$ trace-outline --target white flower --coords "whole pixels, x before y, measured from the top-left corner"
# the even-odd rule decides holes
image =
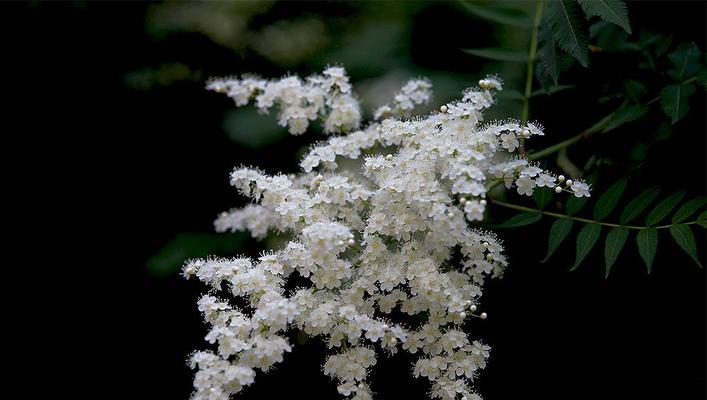
[[[323,372],[337,381],[337,391],[343,396],[356,400],[371,400],[371,391],[367,382],[370,369],[376,362],[375,346],[387,353],[405,351],[417,356],[413,374],[430,380],[432,397],[479,399],[471,390],[472,380],[486,365],[490,347],[471,340],[461,329],[468,312],[474,312],[485,280],[501,276],[508,264],[500,240],[492,233],[474,229],[466,222],[483,220],[488,187],[499,181],[525,195],[531,195],[535,187],[555,187],[555,177],[523,158],[507,157],[519,147],[519,139],[542,134],[541,126],[512,120],[481,125],[484,110],[494,103],[493,91],[501,89],[501,80],[490,76],[479,81],[479,87],[466,90],[461,100],[449,103],[430,115],[400,121],[393,116],[409,116],[414,107],[431,99],[431,84],[423,79],[409,80],[391,102],[376,113],[376,121],[359,130],[362,112],[343,68],[330,66],[320,75],[266,80],[249,76],[211,80],[206,88],[230,96],[239,107],[253,100],[262,113],[278,107],[278,122],[293,134],[305,133],[311,120],[323,120],[326,133],[342,133],[312,147],[301,162],[302,173],[269,175],[255,169],[239,167],[230,174],[230,182],[238,192],[252,199],[252,204],[220,214],[214,223],[218,232],[247,230],[257,239],[280,233],[288,239],[282,247],[252,260],[248,258],[209,258],[189,261],[183,268],[183,276],[199,278],[213,292],[238,297],[239,308],[213,295],[204,295],[197,304],[210,328],[205,338],[218,352],[196,352],[191,359],[195,374],[193,399],[198,400],[226,400],[254,381],[257,370],[266,371],[284,359],[284,354],[292,350],[285,333],[294,328],[310,336],[321,336],[333,353],[325,362]],[[426,318],[422,327],[409,330],[392,320],[399,313]],[[362,167],[360,172],[338,168],[342,157],[357,160]],[[589,196],[587,184],[574,181],[571,187],[576,196]],[[299,288],[291,291],[293,274]]]
[[[589,188],[589,187],[586,183],[578,181],[574,181],[571,185],[571,189],[576,197],[590,197]]]

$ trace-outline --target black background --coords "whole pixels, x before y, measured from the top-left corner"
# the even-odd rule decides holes
[[[205,330],[195,305],[201,286],[175,276],[160,279],[147,273],[144,262],[179,232],[209,231],[214,214],[242,202],[227,184],[227,174],[235,164],[253,164],[271,171],[296,169],[295,150],[308,139],[289,137],[262,151],[242,149],[222,134],[221,116],[232,104],[220,96],[205,92],[200,84],[182,84],[145,93],[131,91],[122,83],[125,72],[168,59],[186,59],[213,75],[254,70],[278,73],[256,63],[244,64],[226,50],[194,35],[175,42],[154,43],[144,31],[145,3],[83,3],[37,4],[13,3],[1,7],[7,61],[19,67],[14,83],[24,85],[26,79],[34,84],[19,97],[25,123],[12,131],[41,162],[42,170],[32,174],[37,185],[44,185],[43,208],[60,214],[61,228],[44,226],[63,243],[61,264],[88,266],[70,277],[97,292],[90,302],[72,301],[61,315],[79,313],[90,328],[59,327],[89,356],[81,356],[75,378],[64,382],[77,397],[110,398],[124,392],[127,398],[175,399],[188,397],[192,378],[184,360],[191,351],[204,347]],[[550,262],[542,264],[550,220],[541,227],[502,231],[512,265],[505,278],[487,285],[482,303],[491,318],[467,323],[470,332],[493,347],[491,361],[476,384],[486,399],[705,399],[705,274],[664,235],[652,275],[648,275],[633,245],[626,247],[610,279],[604,281],[602,251],[594,251],[577,272],[567,272],[575,251],[569,241]],[[693,196],[705,193],[705,106],[703,97],[669,142],[652,151],[648,162],[632,174],[631,194],[653,183],[669,189],[687,189]],[[307,398],[336,398],[335,384],[321,374],[324,347],[315,341],[299,346],[273,372],[258,375],[255,385],[242,392],[243,399]],[[449,9],[443,4],[417,20],[413,59],[421,64],[433,62],[440,68],[461,68],[454,60],[467,35],[474,34],[474,26],[452,23]],[[630,4],[633,27],[675,34],[678,39],[694,40],[705,50],[705,2],[642,2]],[[534,113],[555,136],[537,144],[546,146],[587,126],[597,115],[591,93],[577,93],[536,103]],[[373,372],[373,388],[381,399],[420,399],[425,397],[426,383],[412,378],[405,356],[381,359]],[[576,79],[589,80],[588,88],[611,80],[620,65],[602,62],[599,56],[592,74],[576,72]],[[620,157],[635,136],[593,140],[593,149]],[[99,391],[88,392],[80,376],[88,371]],[[316,7],[314,4],[282,4],[283,15],[295,7]],[[705,237],[702,230],[697,242],[704,260]],[[646,126],[638,125],[624,135],[639,135]],[[258,253],[255,241],[248,246],[250,253]],[[83,297],[66,289],[67,298]],[[52,363],[56,369],[64,369],[62,361]],[[30,238],[44,235],[37,229]],[[617,172],[608,172],[606,182]]]

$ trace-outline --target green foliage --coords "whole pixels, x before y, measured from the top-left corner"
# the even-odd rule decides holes
[[[508,227],[526,225],[540,220],[539,214],[546,214],[558,218],[552,225],[549,232],[547,252],[542,262],[546,262],[555,252],[571,231],[576,221],[583,225],[576,238],[576,258],[570,270],[576,270],[591,252],[601,235],[603,226],[609,227],[604,243],[605,278],[609,277],[612,269],[632,232],[636,232],[636,241],[639,252],[647,267],[647,272],[651,272],[658,244],[658,232],[663,229],[668,229],[676,243],[700,266],[694,238],[690,225],[707,226],[707,211],[702,212],[695,220],[687,221],[690,217],[707,204],[707,199],[703,196],[695,198],[683,204],[672,216],[671,224],[659,226],[656,225],[667,217],[680,203],[684,197],[684,192],[673,193],[651,208],[645,220],[646,224],[642,226],[627,225],[647,210],[660,193],[660,188],[655,186],[643,191],[622,208],[619,218],[620,224],[604,222],[619,206],[621,198],[627,186],[627,178],[622,178],[608,187],[606,191],[597,195],[598,199],[593,206],[593,219],[574,216],[586,205],[588,198],[569,198],[565,204],[566,215],[542,210],[548,203],[543,194],[534,194],[539,209],[535,210],[525,207],[517,208],[526,211],[513,217],[503,224]]]
[[[671,123],[674,124],[684,117],[687,113],[689,109],[689,97],[693,95],[696,91],[694,85],[682,84],[667,85],[661,92],[660,97],[661,105],[664,112],[670,119]]]
[[[684,43],[678,46],[675,51],[669,54],[668,57],[674,68],[668,71],[668,75],[677,82],[681,82],[683,80],[699,73],[702,68],[701,59],[702,53],[694,42]]]
[[[605,278],[608,278],[612,267],[619,255],[625,244],[629,234],[629,229],[622,227],[617,227],[611,229],[607,235],[605,241],[605,249],[604,253],[605,259]]]
[[[539,221],[543,215],[538,212],[527,212],[525,213],[521,213],[514,216],[502,223],[495,226],[497,228],[511,228],[523,226],[532,224]]]
[[[505,25],[509,25],[522,28],[528,28],[532,27],[532,21],[526,14],[519,10],[508,8],[494,7],[476,4],[471,1],[465,1],[463,4],[469,12],[477,16],[490,21]]]
[[[678,224],[684,221],[702,207],[707,201],[706,197],[702,196],[691,200],[683,205],[673,216],[671,222],[674,224]]]
[[[550,230],[549,236],[548,247],[546,255],[542,262],[546,261],[553,255],[555,251],[564,240],[567,236],[571,230],[574,224],[574,220],[567,218],[562,218],[564,219],[559,219],[554,222]]]
[[[546,187],[541,188],[535,188],[533,195],[535,202],[539,209],[543,209],[549,204],[552,199],[553,195],[553,189]]]
[[[694,236],[691,230],[688,226],[684,225],[675,225],[670,227],[670,232],[672,236],[676,242],[694,261],[700,268],[704,268],[703,267],[697,255],[696,246]]]
[[[624,103],[615,111],[604,129],[603,132],[607,132],[617,128],[627,123],[635,121],[640,119],[647,114],[649,109],[647,106],[640,104],[636,104]]]
[[[650,228],[639,231],[636,237],[639,253],[646,265],[649,275],[652,271],[653,261],[657,250],[658,236],[657,228]]]
[[[685,195],[685,192],[677,192],[672,194],[659,203],[647,216],[645,222],[647,226],[652,226],[659,222],[668,215],[673,208],[680,202]]]
[[[579,16],[579,8],[576,3],[570,0],[553,0],[548,2],[547,9],[547,13],[555,42],[563,50],[574,57],[583,66],[588,67],[589,63],[586,28]]]
[[[148,259],[146,265],[149,271],[153,274],[159,276],[166,276],[177,272],[188,259],[204,257],[211,255],[219,255],[223,256],[230,255],[241,249],[247,238],[247,234],[240,232],[227,234],[195,233],[180,233],[176,235],[175,239],[166,244],[159,252]]]
[[[579,3],[587,16],[597,16],[606,21],[617,25],[624,29],[628,34],[632,33],[628,18],[628,12],[626,6],[622,0],[578,0]]]
[[[540,81],[546,79],[550,79],[554,85],[558,85],[559,77],[559,70],[557,54],[551,26],[547,17],[543,18],[538,31],[538,57],[540,61],[538,64],[537,73]]]
[[[581,263],[593,248],[601,233],[601,226],[597,224],[586,224],[580,231],[577,237],[576,244],[576,257],[574,265],[569,269],[572,271],[578,268]]]
[[[643,212],[646,208],[659,194],[661,190],[658,186],[654,186],[647,189],[641,193],[628,204],[621,213],[619,220],[621,224],[627,224],[630,222]]]
[[[624,178],[615,183],[604,192],[597,202],[594,208],[594,219],[598,221],[607,217],[613,210],[617,204],[626,187],[627,182],[627,178]]]
[[[477,49],[463,49],[464,52],[475,56],[496,61],[502,61],[522,63],[527,62],[528,56],[527,52],[516,50],[511,50],[500,48],[479,48]]]

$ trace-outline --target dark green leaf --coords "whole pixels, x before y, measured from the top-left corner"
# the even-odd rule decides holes
[[[512,217],[506,221],[496,226],[496,228],[510,228],[523,226],[531,224],[536,222],[541,219],[541,213],[537,212],[523,212]]]
[[[605,244],[605,249],[604,253],[606,266],[605,274],[605,278],[608,278],[612,267],[625,244],[628,236],[629,231],[627,228],[617,227],[610,230],[606,237]]]
[[[579,17],[579,12],[577,4],[573,1],[567,0],[556,0],[548,2],[547,15],[552,29],[553,37],[560,47],[579,61],[584,67],[588,67],[589,61],[588,54],[587,39],[583,22]]]
[[[580,211],[584,207],[587,202],[589,198],[585,197],[579,197],[571,196],[566,202],[565,206],[565,210],[568,215],[573,215]]]
[[[707,90],[707,69],[702,69],[702,70],[697,76],[697,81],[703,88],[703,89]]]
[[[624,209],[620,217],[620,223],[625,225],[642,213],[651,202],[657,197],[660,192],[660,187],[654,186],[644,191],[631,201]]]
[[[595,244],[601,233],[601,226],[597,224],[586,224],[580,231],[577,237],[576,248],[576,259],[574,265],[571,267],[570,271],[576,270],[589,253]]]
[[[695,43],[683,43],[673,52],[668,55],[668,57],[675,68],[668,71],[668,75],[676,81],[679,82],[696,74],[701,70],[701,52]]]
[[[485,5],[480,5],[469,1],[465,1],[464,4],[467,10],[473,14],[490,21],[506,25],[510,25],[523,28],[532,28],[532,22],[528,15],[519,10],[504,8],[492,7]]]
[[[696,247],[695,240],[692,232],[688,225],[676,225],[669,228],[669,229],[672,236],[678,245],[697,263],[700,268],[704,268],[703,267],[698,257]]]
[[[617,128],[627,123],[635,121],[644,116],[648,111],[648,107],[641,104],[624,104],[617,109],[613,114],[607,125],[603,130],[603,132],[607,132]]]
[[[608,188],[607,191],[602,194],[595,205],[593,214],[595,220],[601,220],[607,217],[614,209],[625,189],[628,180],[625,178],[618,181]]]
[[[533,193],[534,199],[539,208],[543,210],[551,200],[554,192],[551,188],[545,187],[541,188],[536,188]]]
[[[652,226],[659,222],[668,215],[673,208],[682,200],[685,195],[685,191],[681,191],[672,194],[656,205],[656,206],[647,216],[645,221],[647,226]]]
[[[639,253],[646,264],[648,273],[651,274],[653,261],[657,249],[658,235],[656,228],[649,228],[647,229],[643,229],[639,231],[636,238],[639,251]]]
[[[538,57],[540,61],[539,67],[542,67],[547,75],[551,78],[554,84],[557,85],[559,78],[559,73],[556,50],[551,27],[548,18],[544,17],[539,27],[538,34]]]
[[[629,80],[624,83],[624,87],[626,96],[629,100],[638,101],[647,91],[646,86],[634,80]]]
[[[242,231],[237,233],[227,234],[197,233],[180,233],[170,242],[165,245],[159,252],[148,259],[146,265],[149,271],[154,274],[160,276],[165,276],[177,272],[183,265],[186,260],[194,258],[199,258],[211,255],[230,255],[239,250],[244,243],[248,235]]]
[[[584,11],[587,16],[597,16],[606,21],[614,24],[624,29],[627,33],[631,34],[631,28],[629,23],[627,7],[622,0],[578,0]]]
[[[697,220],[699,221],[698,224],[704,228],[707,228],[707,211],[704,212],[698,216]]]
[[[480,48],[476,49],[461,49],[466,53],[479,57],[497,61],[525,63],[528,61],[528,55],[525,51],[515,50],[511,50],[500,48]]]
[[[707,197],[699,197],[694,199],[693,199],[686,203],[680,208],[675,213],[672,218],[672,223],[675,224],[685,221],[689,217],[705,204],[707,201]]]
[[[569,233],[571,231],[574,221],[568,218],[563,218],[555,221],[552,226],[549,233],[548,249],[545,258],[541,261],[543,262],[547,261],[552,255]]]
[[[685,116],[689,109],[688,99],[696,90],[694,85],[676,84],[667,86],[660,93],[661,106],[666,115],[671,118],[671,123],[674,124]]]

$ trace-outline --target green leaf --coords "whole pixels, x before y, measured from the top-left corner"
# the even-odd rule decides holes
[[[607,125],[603,130],[603,132],[607,132],[617,128],[627,123],[635,121],[641,118],[647,113],[649,108],[647,106],[640,104],[624,104],[617,109],[612,115]]]
[[[626,187],[627,179],[623,178],[615,183],[606,190],[598,200],[594,208],[594,219],[598,221],[607,217],[613,210],[618,202]]]
[[[675,68],[668,71],[668,75],[676,81],[678,82],[695,75],[701,70],[701,52],[695,43],[691,42],[692,43],[683,43],[673,52],[668,55],[668,57]]]
[[[681,191],[672,194],[656,205],[656,206],[647,216],[645,221],[647,226],[652,226],[659,222],[668,215],[673,208],[682,200],[685,195],[685,191]]]
[[[536,222],[541,219],[542,214],[538,212],[523,212],[514,216],[502,223],[495,226],[497,228],[510,228],[523,226],[531,224]]]
[[[667,86],[660,93],[661,106],[666,115],[671,118],[671,123],[674,124],[685,116],[689,109],[688,99],[696,90],[694,85],[676,84]]]
[[[703,266],[698,258],[695,241],[693,234],[690,228],[686,225],[676,225],[669,228],[669,229],[672,236],[678,245],[696,262],[701,269]]]
[[[552,199],[554,191],[551,188],[545,187],[541,188],[536,188],[533,194],[536,205],[537,204],[538,208],[542,209],[546,207]]]
[[[559,47],[577,59],[584,67],[588,67],[589,62],[586,33],[581,20],[578,16],[579,12],[577,4],[569,0],[555,0],[548,3],[547,15],[549,19],[552,30],[553,36]]]
[[[644,191],[631,201],[624,209],[620,217],[620,223],[625,225],[642,213],[646,208],[659,194],[661,190],[658,186],[654,186]]]
[[[226,234],[198,233],[180,233],[176,235],[175,239],[165,245],[159,252],[148,259],[146,265],[149,271],[153,274],[160,276],[166,276],[178,271],[188,259],[204,257],[210,255],[229,255],[239,250],[245,242],[248,235],[243,232]]]
[[[657,248],[658,238],[658,234],[656,228],[647,228],[639,231],[636,238],[639,252],[646,265],[648,273],[650,274],[652,270],[652,265]]]
[[[538,50],[537,54],[540,61],[540,65],[544,70],[544,71],[553,81],[554,85],[558,85],[559,73],[556,50],[551,27],[548,18],[544,17],[541,22],[538,32]]]
[[[646,86],[634,80],[629,80],[624,83],[624,88],[626,95],[627,99],[637,101],[647,92]]]
[[[573,215],[580,211],[584,207],[587,202],[589,198],[585,197],[578,197],[572,196],[566,201],[565,206],[565,210],[568,215]]]
[[[605,274],[605,278],[608,278],[612,267],[619,255],[626,242],[629,231],[627,228],[619,227],[611,229],[607,235],[605,241],[605,249],[604,253],[606,266]]]
[[[485,5],[481,5],[468,1],[463,3],[468,11],[475,15],[490,21],[523,28],[532,28],[532,22],[529,16],[519,10],[507,8],[492,7]]]
[[[584,11],[587,16],[597,16],[606,21],[614,24],[624,29],[629,34],[631,34],[631,28],[629,23],[627,7],[622,0],[578,0]]]
[[[480,48],[476,49],[461,49],[466,53],[479,57],[497,61],[524,63],[528,62],[528,55],[525,51],[517,50],[511,50],[500,48]]]
[[[704,212],[698,216],[697,220],[699,221],[698,224],[704,228],[707,228],[707,211]]]
[[[702,69],[702,70],[697,76],[697,81],[703,88],[703,89],[707,90],[707,69]]]
[[[549,235],[548,247],[546,255],[542,262],[544,262],[548,260],[570,232],[574,223],[572,219],[567,218],[563,218],[555,221],[552,226],[550,230]]]
[[[683,222],[700,208],[707,202],[707,197],[699,197],[694,199],[693,199],[686,203],[680,208],[676,212],[673,216],[671,220],[673,224],[677,224]]]
[[[576,248],[576,259],[574,264],[571,268],[570,271],[576,270],[589,253],[595,244],[601,233],[601,225],[595,224],[586,224],[580,231],[577,237]]]

